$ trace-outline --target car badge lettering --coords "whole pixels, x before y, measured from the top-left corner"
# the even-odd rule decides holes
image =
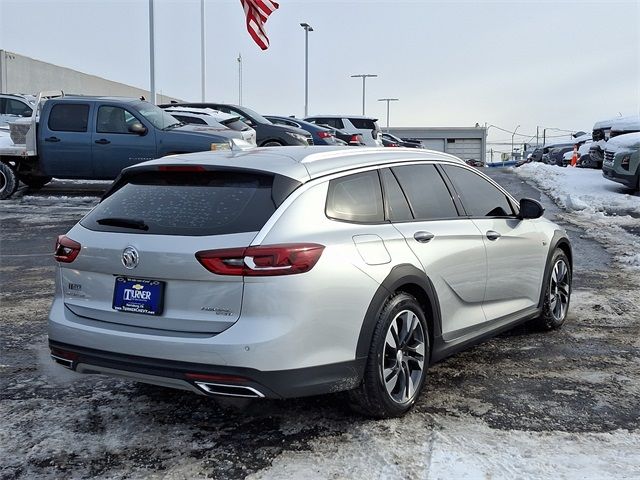
[[[139,255],[137,251],[134,247],[128,246],[123,250],[122,255],[122,263],[126,269],[132,269],[136,268],[139,262]]]

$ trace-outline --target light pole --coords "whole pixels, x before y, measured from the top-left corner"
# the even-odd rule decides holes
[[[155,76],[155,61],[154,26],[154,0],[149,0],[148,12],[149,20],[149,28],[150,50],[150,102],[155,105],[156,103]]]
[[[308,36],[309,32],[314,31],[312,27],[307,23],[300,23],[300,25],[305,31],[305,95],[304,116],[307,117],[308,115]]]
[[[364,117],[365,113],[365,104],[366,78],[372,77],[376,77],[379,75],[373,74],[357,74],[355,75],[351,75],[352,78],[362,78],[362,114]]]
[[[201,0],[201,30],[200,34],[201,38],[201,101],[205,103],[205,90],[206,78],[205,41],[205,0]]]
[[[514,137],[517,131],[517,129],[521,126],[519,125],[518,125],[513,132],[512,136],[511,149],[511,160],[515,159],[514,158]]]
[[[383,99],[378,99],[378,101],[385,101],[386,103],[386,125],[387,133],[389,133],[389,129],[390,119],[389,121],[390,115],[390,108],[389,106],[391,101],[399,101],[399,99],[395,98],[381,98]]]

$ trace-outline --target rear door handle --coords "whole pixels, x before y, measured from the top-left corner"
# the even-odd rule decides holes
[[[95,140],[95,143],[98,144],[107,144],[112,143],[108,140],[103,138],[104,139]]]
[[[60,142],[60,140],[59,138],[54,136],[55,137],[51,137],[45,138],[46,143],[47,142]]]
[[[414,233],[414,239],[418,242],[423,243],[427,243],[432,240],[435,236],[433,233],[425,231],[419,231]]]
[[[501,235],[500,233],[492,230],[490,230],[486,232],[486,237],[490,240],[494,241],[498,239]]]

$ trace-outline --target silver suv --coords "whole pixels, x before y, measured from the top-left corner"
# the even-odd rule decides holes
[[[543,217],[541,204],[527,198],[517,202],[494,181],[454,157],[429,150],[332,147],[279,147],[170,156],[126,168],[99,204],[58,242],[54,256],[58,262],[56,295],[49,316],[49,341],[53,360],[77,372],[115,375],[215,396],[286,398],[347,390],[352,404],[360,411],[375,417],[399,416],[413,406],[425,382],[427,366],[452,353],[530,319],[543,329],[555,329],[565,322],[571,291],[571,247],[565,232]]]

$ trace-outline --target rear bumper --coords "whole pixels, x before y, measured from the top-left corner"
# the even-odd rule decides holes
[[[607,166],[603,164],[602,170],[603,176],[608,179],[619,183],[631,189],[635,189],[638,183],[638,179],[637,175],[631,174],[626,175],[618,173],[615,169]]]
[[[137,381],[193,391],[202,394],[274,398],[290,398],[322,394],[352,389],[357,387],[361,380],[365,366],[365,359],[290,370],[270,371],[263,371],[247,368],[184,362],[103,351],[49,340],[49,346],[55,361],[79,373],[98,374],[126,377]],[[203,384],[227,385],[226,393],[211,393]],[[256,395],[233,394],[237,391],[256,392]]]

